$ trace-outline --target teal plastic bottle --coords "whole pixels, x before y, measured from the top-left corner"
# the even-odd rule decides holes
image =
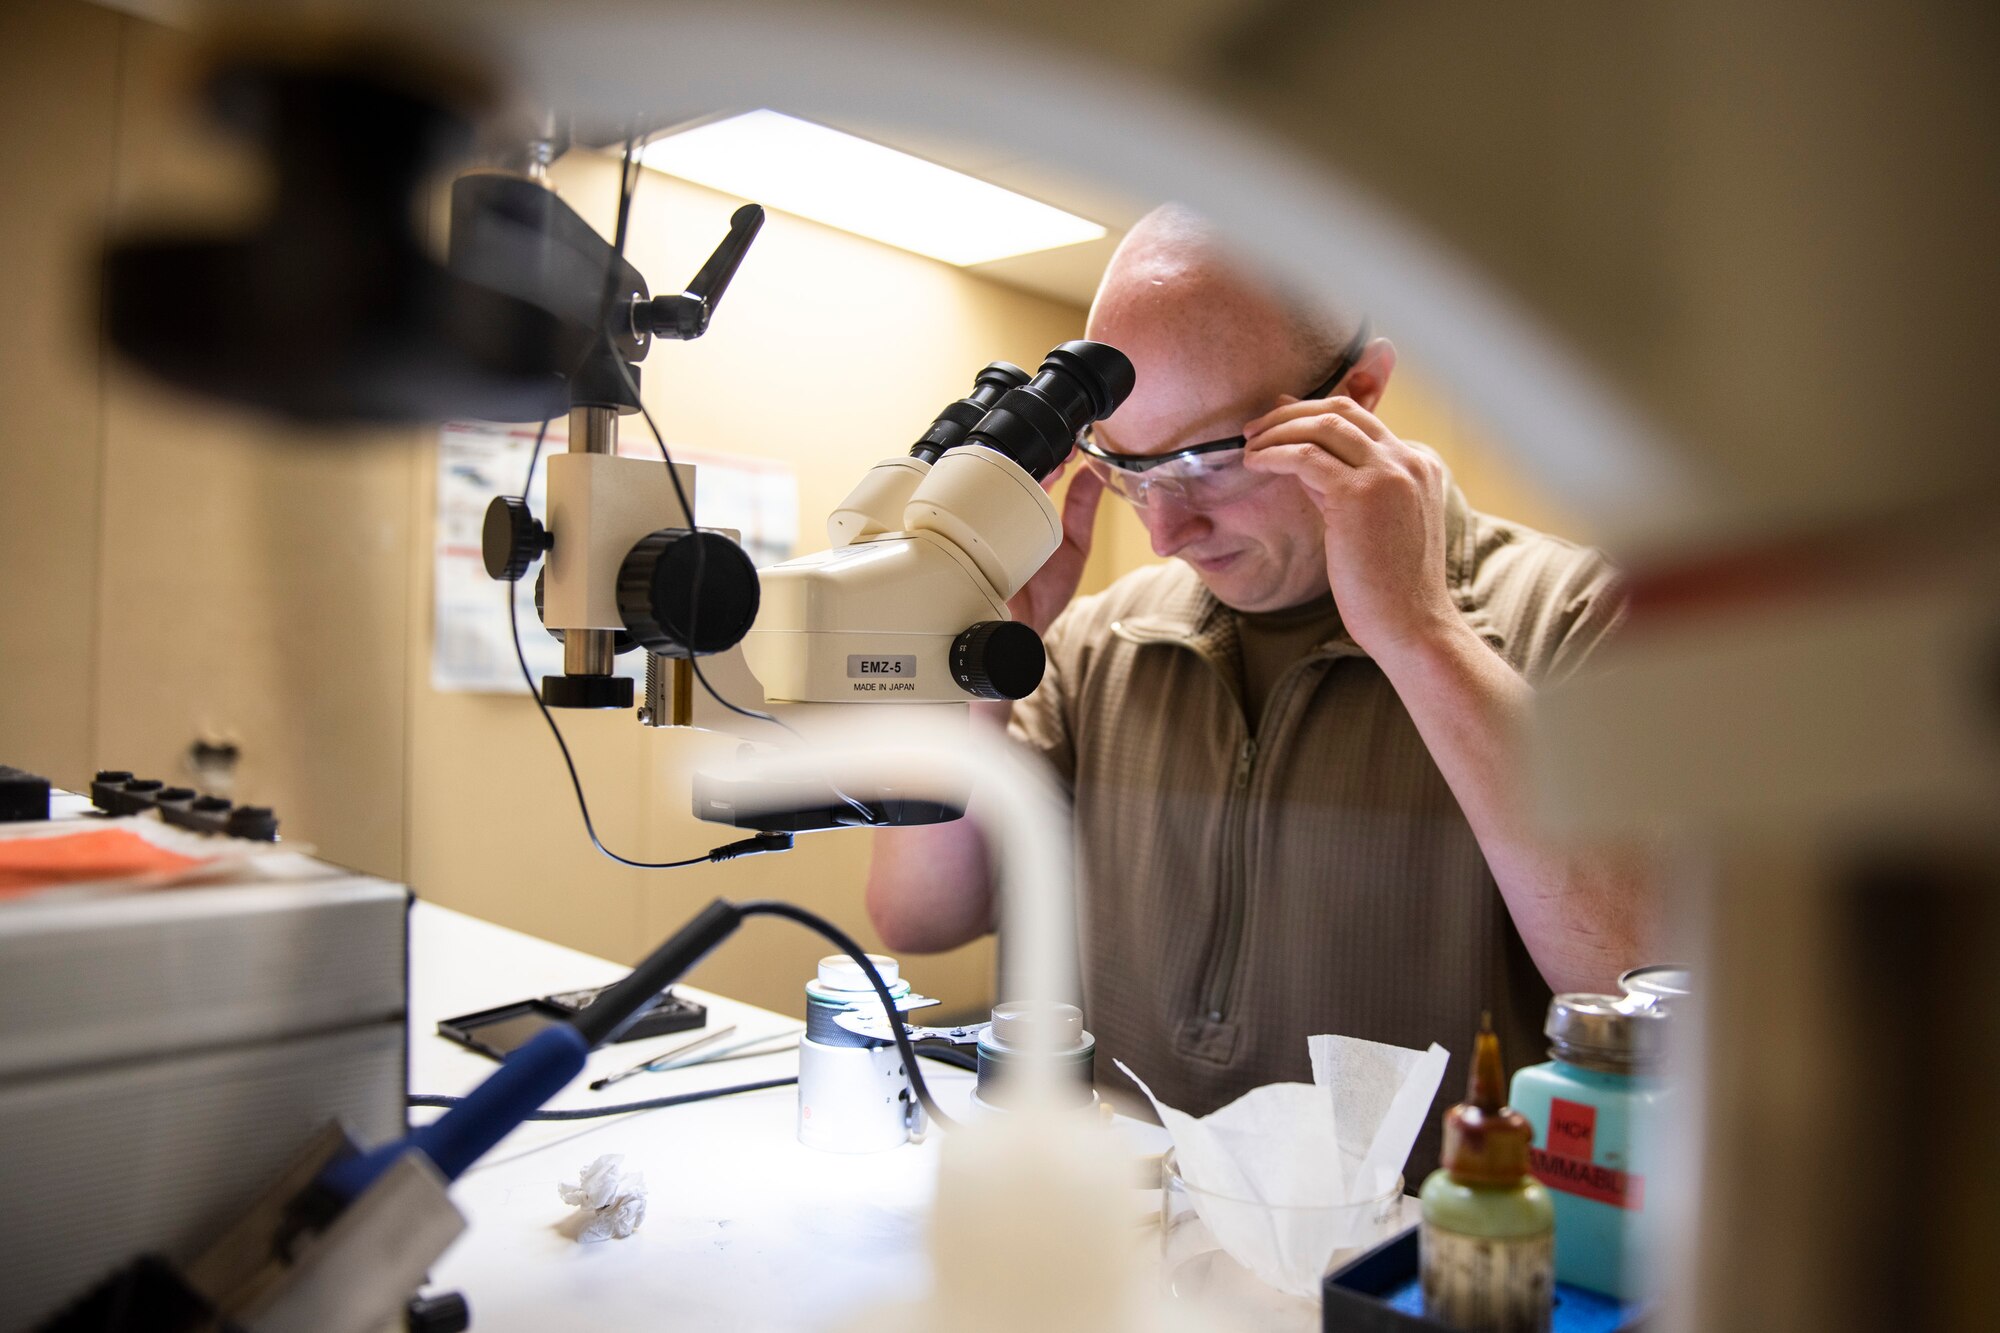
[[[1662,1116],[1671,1111],[1671,1093],[1659,1074],[1669,1020],[1667,1009],[1646,997],[1568,993],[1554,997],[1545,1030],[1552,1043],[1549,1062],[1520,1069],[1512,1080],[1509,1101],[1534,1127],[1530,1158],[1532,1174],[1550,1191],[1556,1222],[1555,1274],[1558,1281],[1630,1302],[1651,1295],[1657,1239],[1656,1141]]]

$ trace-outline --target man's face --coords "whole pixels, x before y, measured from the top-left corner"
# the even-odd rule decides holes
[[[1136,511],[1148,531],[1155,554],[1183,559],[1222,603],[1241,611],[1270,611],[1300,604],[1328,592],[1324,521],[1302,487],[1289,478],[1273,475],[1227,503],[1195,502],[1169,493],[1151,493]],[[1094,432],[1099,445],[1122,454],[1155,455],[1240,432],[1245,423],[1276,406],[1280,394],[1302,394],[1322,369],[1286,374],[1295,358],[1276,349],[1243,348],[1235,354],[1202,355],[1169,339],[1150,338],[1143,329],[1092,328],[1091,335],[1120,347],[1134,360],[1138,381],[1132,396]]]

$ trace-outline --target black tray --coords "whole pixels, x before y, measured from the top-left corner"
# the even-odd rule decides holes
[[[563,992],[438,1021],[439,1034],[496,1060],[504,1060],[508,1054],[545,1028],[571,1019],[607,986],[591,990]],[[662,992],[612,1040],[624,1042],[706,1026],[706,1006],[678,996],[670,990]]]
[[[1417,1228],[1412,1227],[1330,1273],[1322,1284],[1322,1333],[1451,1333],[1448,1325],[1423,1317],[1417,1289],[1419,1257]],[[1557,1283],[1552,1333],[1643,1333],[1649,1315],[1631,1304]]]

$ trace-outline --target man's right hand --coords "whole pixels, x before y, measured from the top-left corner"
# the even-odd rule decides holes
[[[1081,466],[1072,478],[1062,508],[1063,541],[1042,567],[1008,602],[1012,616],[1044,636],[1051,624],[1074,597],[1092,546],[1094,523],[1105,484],[1091,468]],[[1051,492],[1068,467],[1066,462],[1042,482]]]

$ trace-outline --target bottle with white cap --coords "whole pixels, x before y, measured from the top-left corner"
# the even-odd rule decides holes
[[[990,1023],[981,1031],[977,1044],[977,1104],[988,1109],[1008,1109],[1012,1087],[1012,1072],[1024,1058],[1052,1059],[1056,1065],[1054,1089],[1059,1106],[1089,1106],[1096,1101],[1091,1072],[1096,1042],[1083,1027],[1082,1012],[1077,1006],[1065,1003],[1002,1002],[992,1009]]]

